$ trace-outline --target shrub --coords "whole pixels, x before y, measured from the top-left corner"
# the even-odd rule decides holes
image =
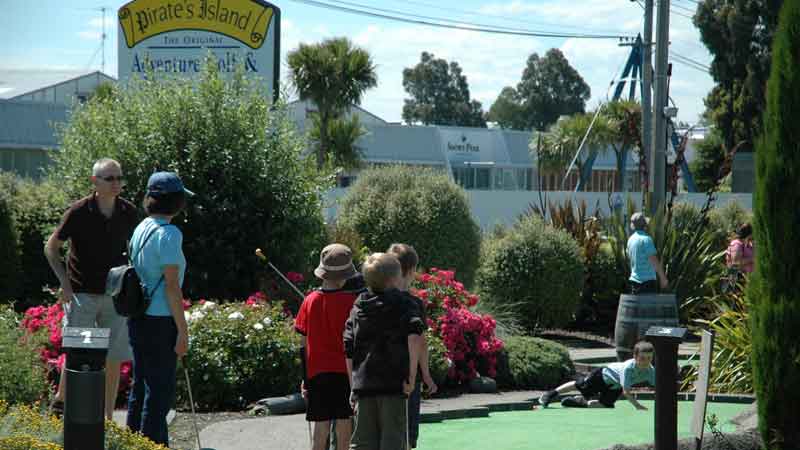
[[[36,406],[25,405],[9,406],[0,400],[0,450],[61,450],[63,446],[63,426],[61,420],[53,416],[47,415],[37,410]],[[166,448],[153,442],[142,436],[116,424],[112,421],[105,421],[105,450],[157,450]]]
[[[22,276],[17,284],[16,294],[18,299],[25,299],[17,305],[23,309],[28,306],[39,304],[49,296],[42,289],[46,286],[58,286],[58,281],[51,269],[44,255],[44,245],[59,222],[69,203],[61,187],[52,182],[38,182],[4,177],[0,182],[0,188],[10,191],[10,204],[19,244],[19,270]]]
[[[446,174],[432,170],[398,166],[365,170],[342,200],[339,221],[344,226],[356,230],[363,239],[366,246],[374,251],[382,251],[395,241],[413,245],[419,253],[421,267],[454,269],[457,276],[467,286],[471,285],[478,262],[480,243],[480,230],[472,216],[467,198],[463,190],[450,180]]]
[[[332,180],[301,155],[305,145],[288,115],[285,103],[271,104],[259,82],[246,78],[240,72],[229,82],[220,77],[214,64],[207,64],[198,78],[174,78],[164,74],[149,74],[147,80],[137,79],[125,86],[116,86],[110,94],[95,97],[74,111],[62,133],[62,150],[58,153],[52,175],[73,199],[87,191],[91,166],[99,157],[110,157],[119,161],[127,180],[126,195],[137,204],[141,203],[149,175],[156,170],[170,170],[178,172],[185,184],[199,195],[189,200],[184,218],[177,221],[184,234],[184,249],[188,262],[184,293],[192,297],[243,298],[257,288],[254,248],[264,248],[277,267],[306,267],[325,242],[320,195]]]
[[[46,370],[39,356],[37,344],[27,337],[20,328],[16,314],[8,305],[0,306],[0,375],[0,401],[4,401],[9,404],[26,403],[32,403],[45,397],[48,391],[48,384]]]
[[[620,294],[625,291],[626,281],[625,273],[620,273],[617,269],[617,263],[610,245],[603,243],[587,268],[591,282],[592,305],[594,318],[598,324],[613,328]]]
[[[195,402],[202,410],[240,409],[252,402],[269,396],[281,396],[298,391],[301,378],[299,355],[299,339],[293,328],[293,321],[284,312],[282,306],[257,303],[250,305],[239,303],[220,305],[207,301],[192,306],[186,313],[189,319],[189,350],[183,361],[189,372]],[[187,404],[188,398],[182,372],[178,378],[178,391],[179,403]]]
[[[453,363],[449,365],[448,378],[458,383],[465,382],[482,375],[495,376],[496,370],[497,356],[504,343],[495,334],[496,323],[491,316],[478,314],[470,310],[479,302],[479,297],[466,291],[462,283],[455,280],[453,272],[435,269],[431,269],[430,273],[419,274],[412,293],[423,300],[428,316],[428,324],[432,333],[440,338],[446,349],[446,357]]]
[[[441,339],[435,333],[428,331],[426,335],[429,351],[429,371],[435,383],[440,386],[444,384],[447,378],[452,362],[447,356],[447,349]]]
[[[734,201],[728,203],[722,207],[713,209],[709,214],[709,229],[715,233],[714,247],[718,252],[726,249],[732,236],[740,225],[746,222],[752,222],[752,213],[747,210],[738,203]]]
[[[554,388],[575,372],[567,348],[560,344],[538,338],[526,336],[516,336],[507,339],[499,362],[497,381],[500,387],[506,389],[531,389],[542,390]]]
[[[529,215],[518,222],[503,238],[486,240],[481,253],[482,263],[477,275],[477,283],[480,292],[486,301],[499,304],[509,304],[517,311],[524,326],[531,331],[540,327],[563,326],[571,320],[580,301],[584,278],[584,266],[579,246],[571,236],[565,232],[548,226],[538,217]]]
[[[3,261],[0,265],[0,301],[17,298],[18,293],[19,267],[20,263],[19,244],[10,200],[9,196],[0,194],[0,261]]]

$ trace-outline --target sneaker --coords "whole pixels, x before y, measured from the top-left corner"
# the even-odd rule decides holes
[[[547,408],[548,404],[559,394],[556,390],[551,390],[547,392],[543,394],[542,394],[538,401],[539,401],[539,406],[540,404],[543,408]]]
[[[588,406],[588,402],[586,400],[582,395],[576,395],[574,396],[566,397],[561,401],[561,405],[565,407],[574,407],[585,408]]]

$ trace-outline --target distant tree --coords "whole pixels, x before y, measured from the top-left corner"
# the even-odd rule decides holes
[[[524,130],[528,129],[523,112],[521,101],[517,92],[513,87],[508,86],[503,89],[498,97],[491,107],[487,116],[487,120],[491,122],[496,122],[501,128],[508,129]]]
[[[782,0],[707,0],[699,2],[693,21],[700,33],[701,39],[713,57],[710,73],[717,84],[705,99],[706,115],[719,131],[725,147],[730,149],[741,142],[746,142],[741,151],[750,151],[760,130],[766,97],[765,88],[770,69],[771,55],[771,44],[777,25]]]
[[[377,85],[377,77],[374,64],[368,51],[353,45],[347,38],[333,38],[317,44],[302,44],[288,54],[288,63],[291,77],[301,100],[310,100],[317,108],[315,121],[317,146],[316,151],[317,165],[320,169],[330,157],[329,153],[334,153],[333,158],[337,159],[335,152],[343,149],[346,153],[353,143],[340,148],[331,144],[330,127],[332,122],[342,117],[351,106],[360,104],[364,93],[369,89]]]
[[[720,170],[725,160],[726,152],[723,141],[719,134],[716,130],[706,135],[704,139],[697,144],[696,149],[695,157],[690,166],[690,169],[698,191],[706,192],[716,186],[720,174]]]
[[[529,56],[520,82],[517,86],[516,91],[520,99],[526,128],[544,131],[561,116],[584,112],[586,102],[590,97],[590,88],[577,71],[573,68],[560,50],[553,48],[548,51],[542,59],[535,53]]]
[[[625,169],[623,168],[624,160],[627,152],[639,148],[641,144],[641,121],[642,113],[640,104],[633,101],[618,100],[610,102],[604,106],[601,115],[607,119],[609,128],[608,143],[615,151],[617,174],[615,187],[620,191],[624,188]]]
[[[592,121],[594,113],[578,114],[559,120],[545,135],[538,153],[543,168],[558,171],[567,169],[586,135],[586,141],[584,145],[585,155],[606,153],[610,147],[610,143],[615,137],[612,125],[608,118],[602,114],[597,117],[590,133],[587,136],[587,131]],[[587,156],[583,156],[576,159],[575,164],[578,174],[583,169]]]
[[[797,409],[800,404],[800,291],[800,226],[800,191],[797,186],[800,169],[800,133],[797,125],[800,106],[800,1],[792,0],[784,3],[780,16],[780,23],[773,42],[771,73],[767,87],[767,95],[762,134],[757,144],[756,159],[756,184],[753,199],[754,223],[754,238],[757,248],[754,272],[748,281],[747,296],[751,303],[752,353],[753,378],[758,407],[758,424],[765,447],[771,450],[795,450],[800,448],[800,416]]]
[[[445,125],[475,127],[486,127],[486,123],[483,113],[481,103],[475,100],[470,100],[470,93],[466,76],[462,74],[462,70],[457,62],[448,62],[427,52],[422,52],[420,62],[412,68],[406,68],[403,72],[403,87],[412,98],[406,100],[401,117],[408,123],[421,123],[427,125]]]

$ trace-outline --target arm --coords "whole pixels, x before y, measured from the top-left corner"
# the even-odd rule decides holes
[[[175,347],[175,353],[180,357],[184,356],[188,350],[188,329],[183,310],[183,305],[182,300],[183,298],[179,280],[179,267],[176,265],[165,265],[163,271],[165,287],[165,292],[169,308],[178,330],[178,335]]]
[[[640,410],[647,410],[647,408],[640,403],[638,401],[630,390],[624,389],[623,393],[627,400],[633,405],[635,409]]]
[[[414,389],[416,381],[416,376],[419,364],[420,348],[424,341],[421,335],[417,334],[409,334],[407,340],[409,355],[409,373],[407,381],[404,386],[405,393],[410,394]]]
[[[431,376],[429,370],[429,351],[426,337],[422,335],[419,362],[420,367],[424,383],[427,385],[429,395],[437,392],[438,388]]]
[[[668,288],[669,282],[658,257],[655,255],[651,255],[648,259],[650,263],[658,274],[660,281],[660,286],[664,289]]]
[[[44,247],[44,253],[49,264],[55,275],[59,281],[61,289],[60,303],[69,303],[73,297],[72,287],[59,251],[63,246],[65,242],[59,239],[57,235],[57,231],[54,231]]]

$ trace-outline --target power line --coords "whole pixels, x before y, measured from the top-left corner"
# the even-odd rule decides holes
[[[490,28],[494,29],[525,33],[534,32],[551,33],[550,31],[540,30],[534,30],[528,29],[502,26],[480,23],[471,23],[460,20],[450,19],[424,15],[415,14],[402,11],[387,9],[376,7],[370,5],[352,2],[344,0],[328,0],[343,5],[356,8],[364,8],[382,13],[393,14],[400,14],[406,17],[414,17],[426,20],[432,20],[459,25],[467,24],[474,27]]]
[[[465,22],[461,25],[442,23],[441,22],[448,19],[438,19],[432,18],[428,20],[416,19],[411,19],[395,15],[396,14],[407,14],[400,11],[384,10],[385,11],[392,11],[391,14],[386,14],[355,8],[344,6],[338,4],[326,3],[314,0],[291,0],[297,3],[301,3],[316,7],[324,8],[347,13],[390,20],[407,23],[451,29],[509,35],[537,37],[562,38],[593,39],[617,39],[631,36],[617,35],[589,34],[567,33],[549,32],[532,30],[522,31],[516,31],[499,28],[495,26],[489,26]]]
[[[683,59],[689,62],[697,65],[707,70],[710,70],[710,67],[707,65],[694,59],[680,54],[675,52],[671,52],[671,54]]]
[[[448,7],[443,6],[428,2],[411,0],[394,0],[395,2],[427,7],[433,9],[469,16],[475,16],[483,18],[490,17],[503,21],[513,22],[528,25],[535,25],[549,27],[559,27],[562,29],[571,29],[580,30],[593,33],[614,33],[614,31],[604,30],[588,30],[584,27],[573,26],[534,21],[512,17],[500,14],[488,14]]]

